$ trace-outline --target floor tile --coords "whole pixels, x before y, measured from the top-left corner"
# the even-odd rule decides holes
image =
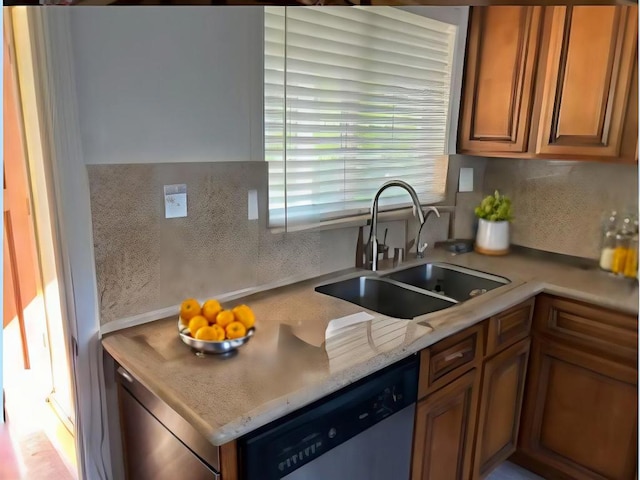
[[[510,462],[504,462],[495,469],[485,480],[544,480],[543,478],[521,467]]]

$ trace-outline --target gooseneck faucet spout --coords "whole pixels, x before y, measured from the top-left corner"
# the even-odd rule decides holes
[[[376,193],[373,199],[371,210],[371,226],[369,238],[367,245],[367,253],[370,255],[368,260],[371,270],[376,271],[378,267],[378,250],[377,229],[378,205],[380,195],[387,189],[391,187],[400,187],[407,191],[411,197],[420,225],[416,239],[416,252],[418,256],[422,256],[423,248],[421,248],[419,241],[420,232],[425,222],[425,218],[416,192],[409,184],[401,180],[390,180],[382,185]]]

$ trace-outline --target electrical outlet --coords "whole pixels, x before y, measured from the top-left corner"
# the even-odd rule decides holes
[[[187,193],[186,184],[176,184],[174,185],[165,185],[164,188],[165,210],[165,218],[178,218],[187,216]]]

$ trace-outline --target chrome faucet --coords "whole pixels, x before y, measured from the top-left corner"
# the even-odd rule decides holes
[[[417,215],[420,225],[415,241],[416,245],[416,254],[419,258],[423,257],[427,244],[420,244],[420,234],[426,219],[424,215],[416,192],[409,184],[401,180],[390,180],[382,185],[376,193],[373,199],[371,210],[371,228],[366,250],[368,257],[366,264],[372,271],[376,271],[378,267],[378,244],[377,233],[378,201],[382,192],[388,188],[396,186],[405,189],[411,197],[415,210],[413,215]],[[429,207],[429,213],[435,213],[440,217],[438,210],[434,207]]]

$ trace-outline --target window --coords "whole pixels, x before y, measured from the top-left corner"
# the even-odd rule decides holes
[[[387,179],[398,178],[408,181],[416,190],[422,203],[435,203],[444,199],[447,167],[447,151],[452,69],[457,26],[393,7],[265,7],[265,85],[264,96],[265,156],[269,164],[269,226],[284,227],[307,225],[368,212],[375,192]],[[388,189],[381,200],[381,205],[390,208],[408,206],[409,198],[401,189]]]

